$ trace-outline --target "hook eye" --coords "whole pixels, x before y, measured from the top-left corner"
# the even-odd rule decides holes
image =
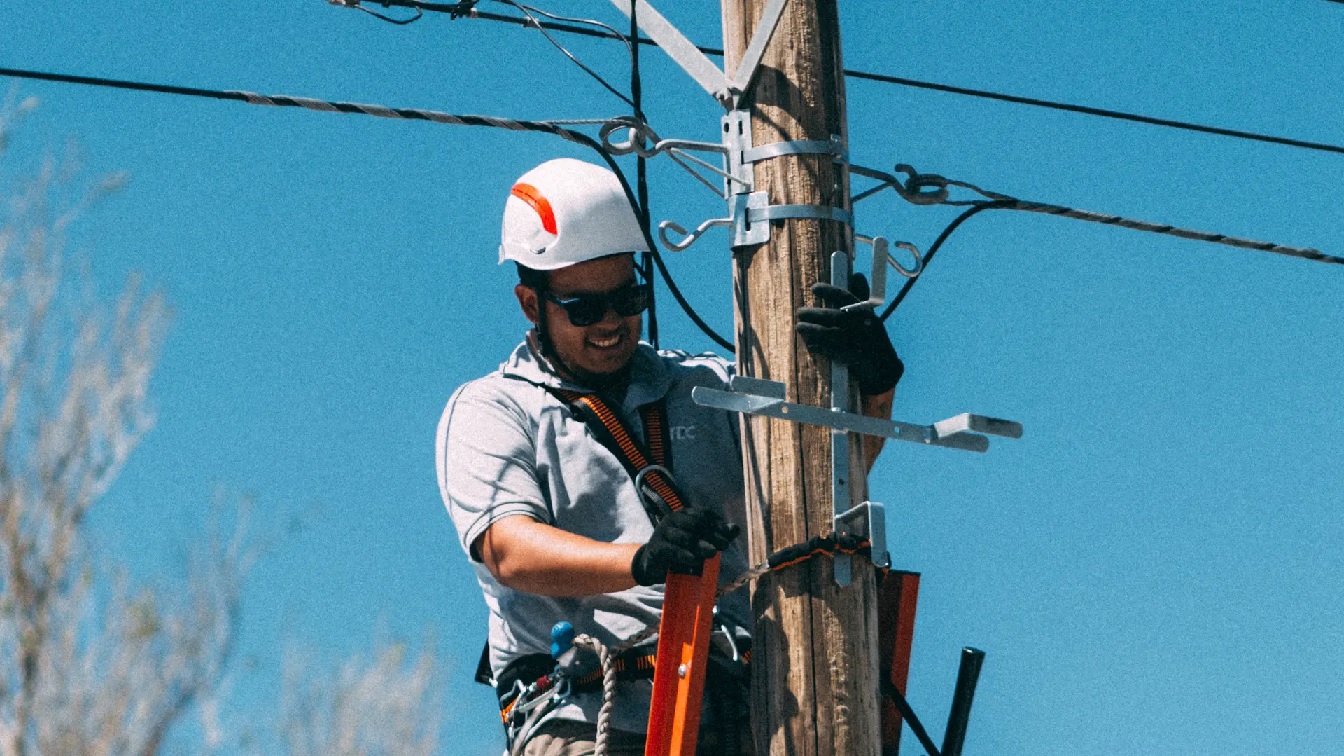
[[[707,230],[715,226],[726,226],[732,223],[732,218],[709,219],[698,226],[695,231],[689,233],[681,226],[672,220],[666,220],[659,223],[659,237],[663,244],[672,251],[682,251],[694,244]],[[672,241],[667,234],[669,230],[683,237],[680,241]]]
[[[657,153],[656,145],[659,141],[658,136],[648,125],[628,117],[621,117],[605,123],[599,131],[599,136],[605,148],[614,155],[627,155],[633,153],[645,158],[654,157]],[[622,141],[613,141],[612,137],[617,132],[625,132],[626,138]]]
[[[923,267],[923,256],[919,249],[912,243],[900,241],[896,241],[891,245],[908,251],[913,255],[914,265],[910,268],[906,268],[899,264],[893,256],[888,255],[888,261],[892,267],[894,267],[900,275],[912,279],[917,277],[922,273]]]
[[[895,172],[906,174],[907,178],[905,182],[895,186],[905,199],[913,204],[920,205],[931,205],[940,204],[946,201],[948,197],[948,180],[936,174],[920,174],[909,164],[899,164],[894,167]]]

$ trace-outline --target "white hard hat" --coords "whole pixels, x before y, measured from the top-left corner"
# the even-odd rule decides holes
[[[504,208],[499,263],[510,260],[535,270],[552,270],[615,254],[651,251],[619,178],[608,169],[574,159],[562,158],[548,161],[525,173],[514,185]]]

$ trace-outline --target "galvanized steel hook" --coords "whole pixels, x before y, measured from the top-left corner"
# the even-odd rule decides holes
[[[700,224],[694,231],[689,233],[681,226],[674,221],[668,220],[660,222],[658,228],[660,240],[670,251],[683,251],[695,243],[709,229],[716,226],[730,226],[734,222],[732,218],[718,218],[708,220]],[[680,241],[674,241],[667,235],[669,230],[683,237]]]

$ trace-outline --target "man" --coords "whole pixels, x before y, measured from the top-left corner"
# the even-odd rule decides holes
[[[694,405],[689,395],[695,386],[723,387],[732,375],[732,364],[715,356],[657,351],[639,340],[652,285],[639,279],[632,256],[649,248],[620,182],[611,171],[573,159],[546,162],[518,179],[505,206],[500,260],[518,264],[517,302],[533,328],[498,371],[460,387],[448,402],[437,430],[436,463],[441,494],[480,582],[490,614],[488,662],[501,701],[527,708],[514,694],[550,669],[550,630],[560,620],[612,647],[659,621],[666,573],[691,569],[722,551],[721,581],[728,582],[748,567],[738,535],[745,521],[738,419],[733,414]],[[813,352],[850,363],[869,414],[889,415],[891,394],[903,368],[883,329],[870,310],[802,309],[799,332]],[[592,751],[602,691],[579,688],[564,699],[528,709],[531,717],[514,716],[510,737],[513,754],[585,754]],[[596,394],[645,449],[663,427],[668,463],[686,508],[657,519],[616,447],[573,404],[573,397]],[[747,753],[744,687],[721,675],[708,681],[701,733],[702,752]],[[647,677],[621,681],[613,709],[608,754],[642,754],[652,680]],[[749,642],[751,617],[743,590],[724,597],[718,605],[716,640],[729,649]],[[860,301],[842,289],[819,284],[813,290],[833,307]],[[650,412],[661,419],[648,426]]]

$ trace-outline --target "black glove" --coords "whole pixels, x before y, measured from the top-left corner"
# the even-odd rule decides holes
[[[649,542],[640,547],[634,556],[631,567],[632,575],[639,585],[649,586],[665,582],[668,572],[693,574],[699,571],[704,561],[726,548],[739,533],[738,526],[725,522],[720,516],[711,511],[700,509],[682,509],[669,514],[658,523]]]
[[[838,308],[865,301],[869,295],[868,283],[862,273],[851,276],[851,292],[826,283],[815,283],[811,290],[828,307],[820,308],[799,307],[797,331],[811,352],[848,366],[863,395],[871,396],[885,393],[893,388],[901,378],[904,368],[881,321],[869,306],[845,311]]]

